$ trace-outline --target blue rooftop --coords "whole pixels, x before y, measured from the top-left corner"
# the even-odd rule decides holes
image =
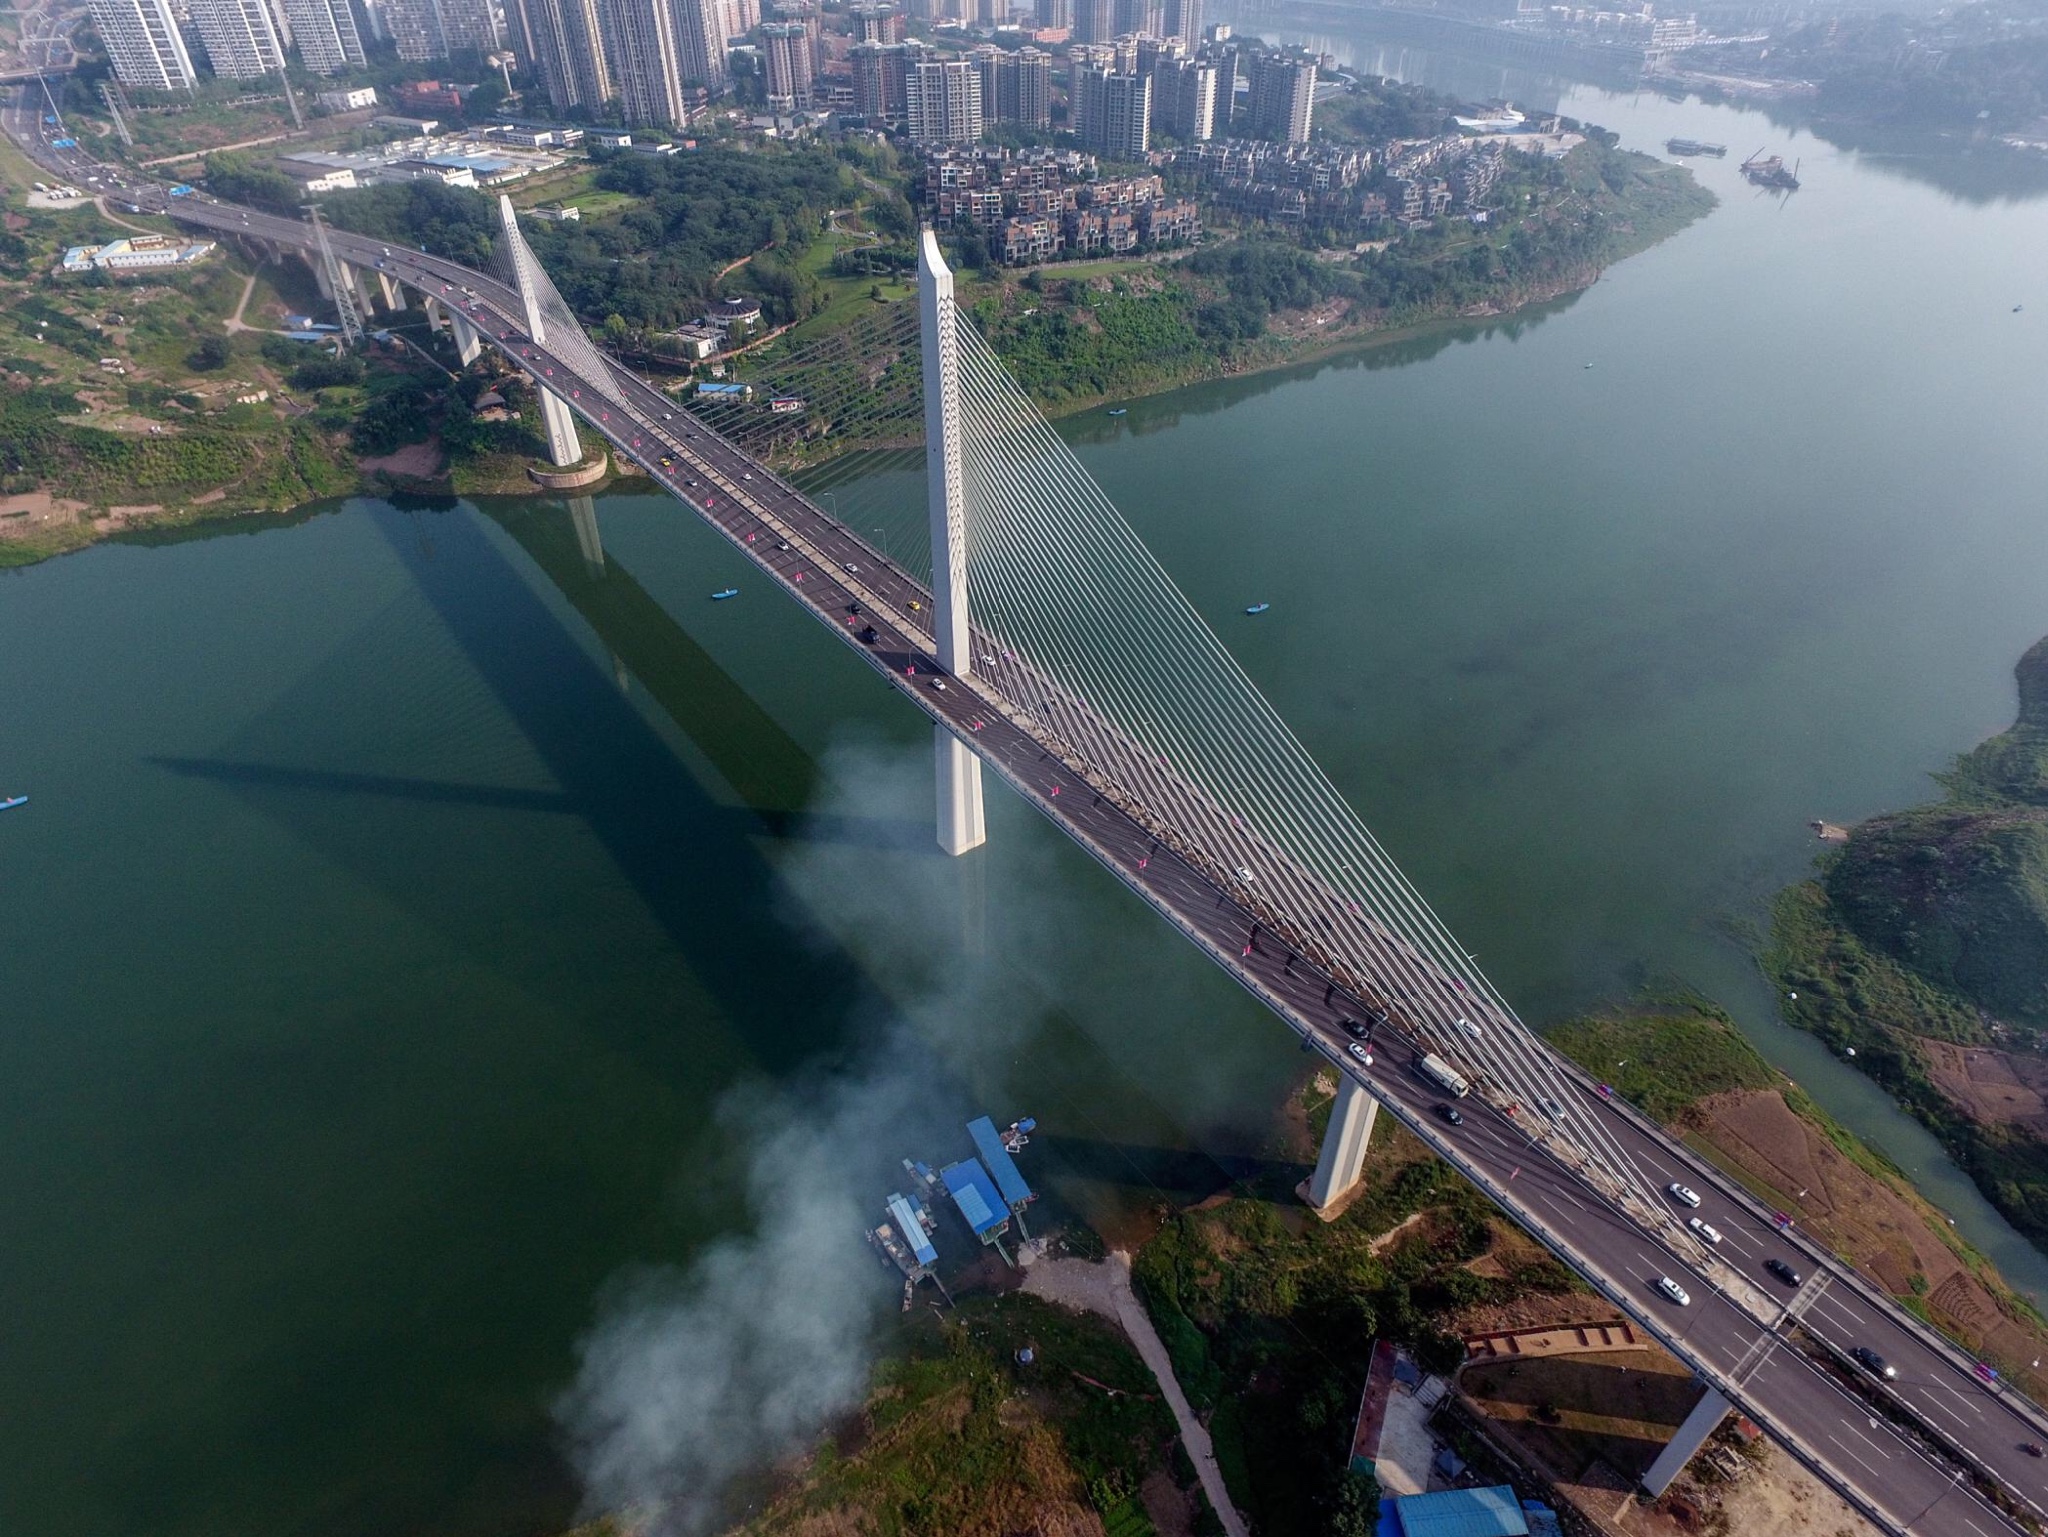
[[[1003,1198],[1013,1209],[1032,1200],[1033,1194],[1001,1140],[991,1119],[984,1115],[968,1123],[966,1128],[977,1150],[981,1162],[986,1166]]]
[[[937,1260],[936,1252],[925,1233],[915,1211],[902,1194],[893,1194],[888,1198],[887,1207],[904,1241],[909,1245],[919,1264],[930,1265]]]
[[[976,1235],[982,1236],[1007,1223],[1009,1214],[988,1174],[978,1160],[970,1159],[941,1169],[940,1179]]]
[[[1527,1537],[1530,1527],[1511,1486],[1495,1486],[1483,1488],[1459,1489],[1400,1497],[1395,1503],[1403,1537]]]

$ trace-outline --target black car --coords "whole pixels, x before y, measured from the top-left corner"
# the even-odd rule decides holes
[[[1436,1114],[1449,1124],[1455,1126],[1462,1125],[1464,1121],[1462,1114],[1456,1107],[1448,1103],[1438,1103],[1433,1107]]]
[[[868,625],[863,628],[860,633],[860,638],[864,643],[872,645],[878,641],[878,632],[874,626]]]
[[[1858,1346],[1848,1351],[1851,1358],[1874,1375],[1887,1380],[1894,1380],[1897,1375],[1896,1370],[1878,1353],[1868,1347]]]
[[[1340,1026],[1348,1035],[1357,1040],[1365,1040],[1372,1034],[1372,1026],[1357,1020],[1347,1018],[1339,1021]]]
[[[1766,1261],[1765,1268],[1780,1281],[1792,1286],[1800,1285],[1802,1279],[1798,1271],[1782,1260],[1774,1258]]]

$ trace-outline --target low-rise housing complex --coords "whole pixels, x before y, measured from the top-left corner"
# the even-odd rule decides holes
[[[187,242],[160,235],[138,235],[99,245],[82,245],[68,249],[62,261],[63,271],[75,273],[101,270],[117,272],[191,265],[203,259],[216,248],[213,242]]]

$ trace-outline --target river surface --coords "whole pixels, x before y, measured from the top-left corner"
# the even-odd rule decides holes
[[[578,1498],[553,1406],[635,1266],[700,1266],[718,1244],[765,1301],[805,1265],[839,1264],[841,1228],[803,1244],[814,1191],[885,1194],[898,1157],[960,1157],[966,1114],[1040,1117],[1025,1165],[1059,1205],[1111,1222],[1140,1204],[1276,1172],[1276,1115],[1302,1065],[1284,1033],[999,789],[986,853],[955,864],[930,852],[927,732],[881,685],[672,503],[617,495],[598,501],[604,566],[586,560],[563,504],[400,508],[366,501],[177,542],[107,546],[0,578],[0,789],[34,796],[0,823],[8,927],[0,951],[0,1530],[103,1534],[507,1534],[566,1525]],[[1725,201],[1709,219],[1551,310],[1254,380],[1196,388],[1067,425],[1084,459],[1469,948],[1536,1021],[1675,978],[1721,999],[1772,1058],[1900,1162],[2017,1281],[2048,1292],[2048,1269],[1870,1084],[1781,1026],[1735,932],[1809,862],[1808,818],[1850,820],[1927,796],[1930,770],[2010,720],[2012,663],[2048,626],[2048,436],[2039,431],[2048,361],[2048,202],[1957,191],[1924,168],[1835,149],[1747,112],[1556,86],[1556,104],[1650,149],[1674,132],[1732,146],[1699,172]],[[840,509],[910,539],[917,486],[897,475],[839,488]],[[1760,141],[1801,162],[1806,188],[1788,202],[1751,194],[1734,164]]]

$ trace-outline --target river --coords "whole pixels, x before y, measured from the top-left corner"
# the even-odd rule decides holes
[[[1275,1173],[1275,1115],[1302,1063],[1283,1033],[1016,803],[996,792],[986,855],[953,865],[929,851],[929,742],[917,719],[672,503],[602,498],[603,571],[585,562],[562,504],[338,506],[189,538],[106,546],[0,578],[0,789],[34,796],[0,823],[10,923],[0,955],[0,1232],[0,1528],[94,1534],[494,1534],[559,1529],[577,1500],[552,1407],[635,1267],[739,1256],[741,1300],[837,1260],[848,1223],[807,1242],[815,1192],[873,1204],[900,1156],[958,1157],[965,1114],[1041,1118],[1024,1163],[1059,1205],[1113,1222],[1136,1204]],[[1725,201],[1709,219],[1543,314],[1444,332],[1283,374],[1187,390],[1067,425],[1090,467],[1483,965],[1537,1021],[1671,977],[1709,992],[1822,1103],[1889,1151],[2017,1281],[2048,1294],[2048,1268],[1865,1080],[1780,1026],[1734,932],[1809,861],[1808,818],[1852,819],[1929,794],[1928,771],[2010,720],[2012,661],[2048,627],[2048,444],[2040,432],[2048,202],[1959,190],[1923,166],[1838,150],[1742,111],[1557,87],[1557,105],[1650,149],[1675,132],[1732,146],[1699,172]],[[916,486],[885,475],[839,492],[843,510],[908,537]],[[1758,142],[1801,160],[1805,189],[1785,203],[1749,192],[1734,166]]]

